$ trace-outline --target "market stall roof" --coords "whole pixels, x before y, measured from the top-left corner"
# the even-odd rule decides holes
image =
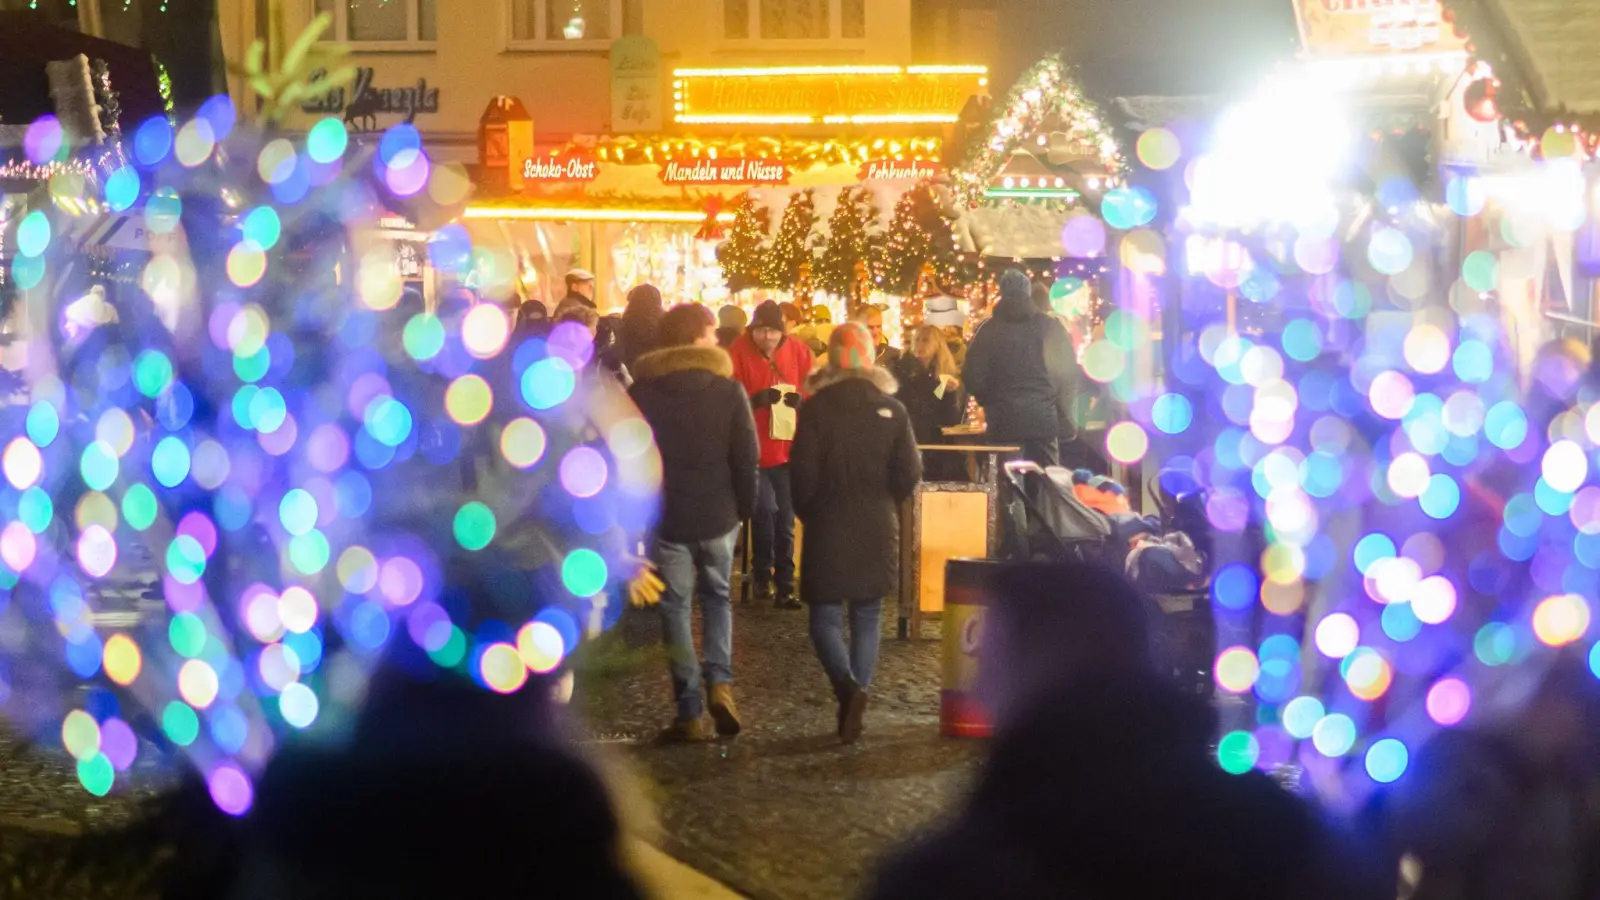
[[[1447,8],[1455,15],[1503,83],[1500,104],[1506,115],[1526,121],[1536,133],[1551,121],[1587,120],[1590,125],[1600,124],[1600,56],[1595,49],[1600,43],[1600,23],[1593,0],[1445,0]]]

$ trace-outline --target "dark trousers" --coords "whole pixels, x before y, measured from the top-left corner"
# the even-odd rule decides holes
[[[1021,447],[1020,457],[1034,462],[1041,467],[1047,467],[1060,465],[1059,447],[1057,439],[1053,438],[1046,439],[1025,439],[1019,442]]]
[[[782,596],[794,596],[796,577],[794,535],[794,514],[791,494],[789,465],[760,469],[758,500],[752,522],[753,542],[753,568],[758,585],[773,580],[777,591]]]

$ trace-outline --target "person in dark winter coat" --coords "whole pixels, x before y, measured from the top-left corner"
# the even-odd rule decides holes
[[[639,357],[657,348],[659,339],[658,332],[664,312],[662,295],[654,285],[640,284],[631,289],[628,293],[618,336],[620,359],[631,370]]]
[[[653,558],[665,583],[660,606],[678,716],[666,735],[673,740],[701,740],[711,736],[703,721],[700,668],[693,643],[691,608],[698,582],[704,613],[705,678],[717,734],[735,736],[741,728],[732,693],[732,620],[729,594],[734,550],[741,521],[751,515],[755,503],[759,450],[753,421],[743,389],[731,379],[733,362],[715,343],[715,319],[703,305],[685,304],[671,309],[660,322],[662,348],[637,358],[632,398],[653,430],[663,465],[663,511],[657,526]]]
[[[914,331],[910,343],[912,351],[903,355],[892,370],[898,384],[896,398],[905,406],[919,445],[947,444],[943,429],[960,423],[965,415],[966,399],[959,378],[959,371],[938,329],[931,325],[920,325]],[[924,455],[923,462],[926,478],[936,481],[962,480],[965,475],[963,460],[955,453],[930,451]]]
[[[1058,441],[1064,418],[1070,414],[1076,362],[1068,333],[1053,319],[1039,314],[1032,303],[1030,281],[1021,271],[1011,270],[1000,276],[1000,295],[991,318],[979,327],[969,346],[963,374],[967,388],[985,409],[989,443],[1021,445],[1023,457],[1043,465],[1059,464]]]
[[[793,441],[774,432],[774,408],[781,403],[789,411],[799,409],[802,399],[800,388],[812,368],[813,354],[803,342],[786,334],[784,321],[777,302],[767,301],[758,306],[747,330],[728,350],[734,366],[734,377],[749,395],[761,450],[761,483],[756,511],[752,519],[753,569],[757,597],[773,597],[780,608],[800,609],[795,593],[794,520],[790,480],[790,452]]]
[[[791,460],[795,507],[806,527],[801,566],[802,596],[809,607],[811,640],[839,701],[838,734],[847,743],[858,739],[878,652],[882,599],[896,592],[899,562],[900,504],[911,495],[922,473],[908,413],[892,395],[896,387],[893,376],[873,364],[874,348],[868,331],[854,322],[835,329],[830,337],[828,364],[808,379],[811,398],[801,409]],[[851,641],[847,649],[842,630],[848,612]]]
[[[978,694],[996,726],[993,746],[971,797],[952,822],[885,866],[869,896],[874,900],[955,900],[979,896],[996,900],[1140,900],[1181,897],[1274,900],[1303,897],[1350,898],[1374,896],[1346,884],[1360,881],[1329,862],[1333,845],[1310,809],[1259,772],[1235,776],[1221,771],[1207,748],[1215,725],[1208,705],[1169,683],[1151,662],[1147,602],[1116,570],[1097,564],[1010,564],[993,576],[981,636]]]
[[[555,315],[559,315],[559,307],[572,302],[599,311],[595,299],[597,280],[593,272],[579,268],[574,268],[565,275],[566,293],[559,303]]]

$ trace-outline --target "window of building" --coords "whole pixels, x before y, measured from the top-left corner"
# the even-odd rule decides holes
[[[509,0],[509,46],[513,49],[545,50],[549,51],[603,49],[624,33],[624,19],[623,0]]]
[[[723,0],[723,35],[726,40],[797,41],[833,42],[865,39],[866,0]]]
[[[436,39],[436,0],[315,0],[316,12],[330,14],[334,21],[333,27],[324,35],[325,39],[350,43],[357,49],[431,49]]]

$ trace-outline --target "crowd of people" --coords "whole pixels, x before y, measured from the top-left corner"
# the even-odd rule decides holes
[[[957,305],[931,303],[899,348],[886,336],[883,310],[865,304],[836,326],[826,308],[766,301],[749,314],[730,304],[716,313],[696,303],[665,309],[661,292],[647,283],[629,290],[621,316],[602,319],[595,305],[595,274],[577,268],[566,275],[567,293],[551,313],[535,300],[518,309],[516,327],[530,332],[575,322],[588,330],[597,347],[590,366],[627,388],[654,432],[663,460],[663,508],[649,554],[663,584],[660,605],[676,714],[662,736],[673,741],[699,741],[737,735],[742,728],[733,693],[731,596],[741,523],[748,522],[749,562],[744,573],[754,597],[786,610],[808,609],[810,635],[821,666],[838,699],[837,733],[848,742],[859,737],[877,653],[882,602],[895,593],[899,567],[900,507],[921,480],[966,481],[966,455],[934,449],[951,444],[946,431],[966,419],[969,395],[985,408],[988,444],[1019,447],[1019,455],[1045,465],[1059,465],[1077,436],[1077,402],[1085,384],[1068,327],[1050,312],[1048,291],[1018,270],[1003,274],[993,316],[967,342]],[[697,597],[703,609],[703,653],[694,649],[690,610]],[[804,525],[803,552],[796,553],[796,518]]]

